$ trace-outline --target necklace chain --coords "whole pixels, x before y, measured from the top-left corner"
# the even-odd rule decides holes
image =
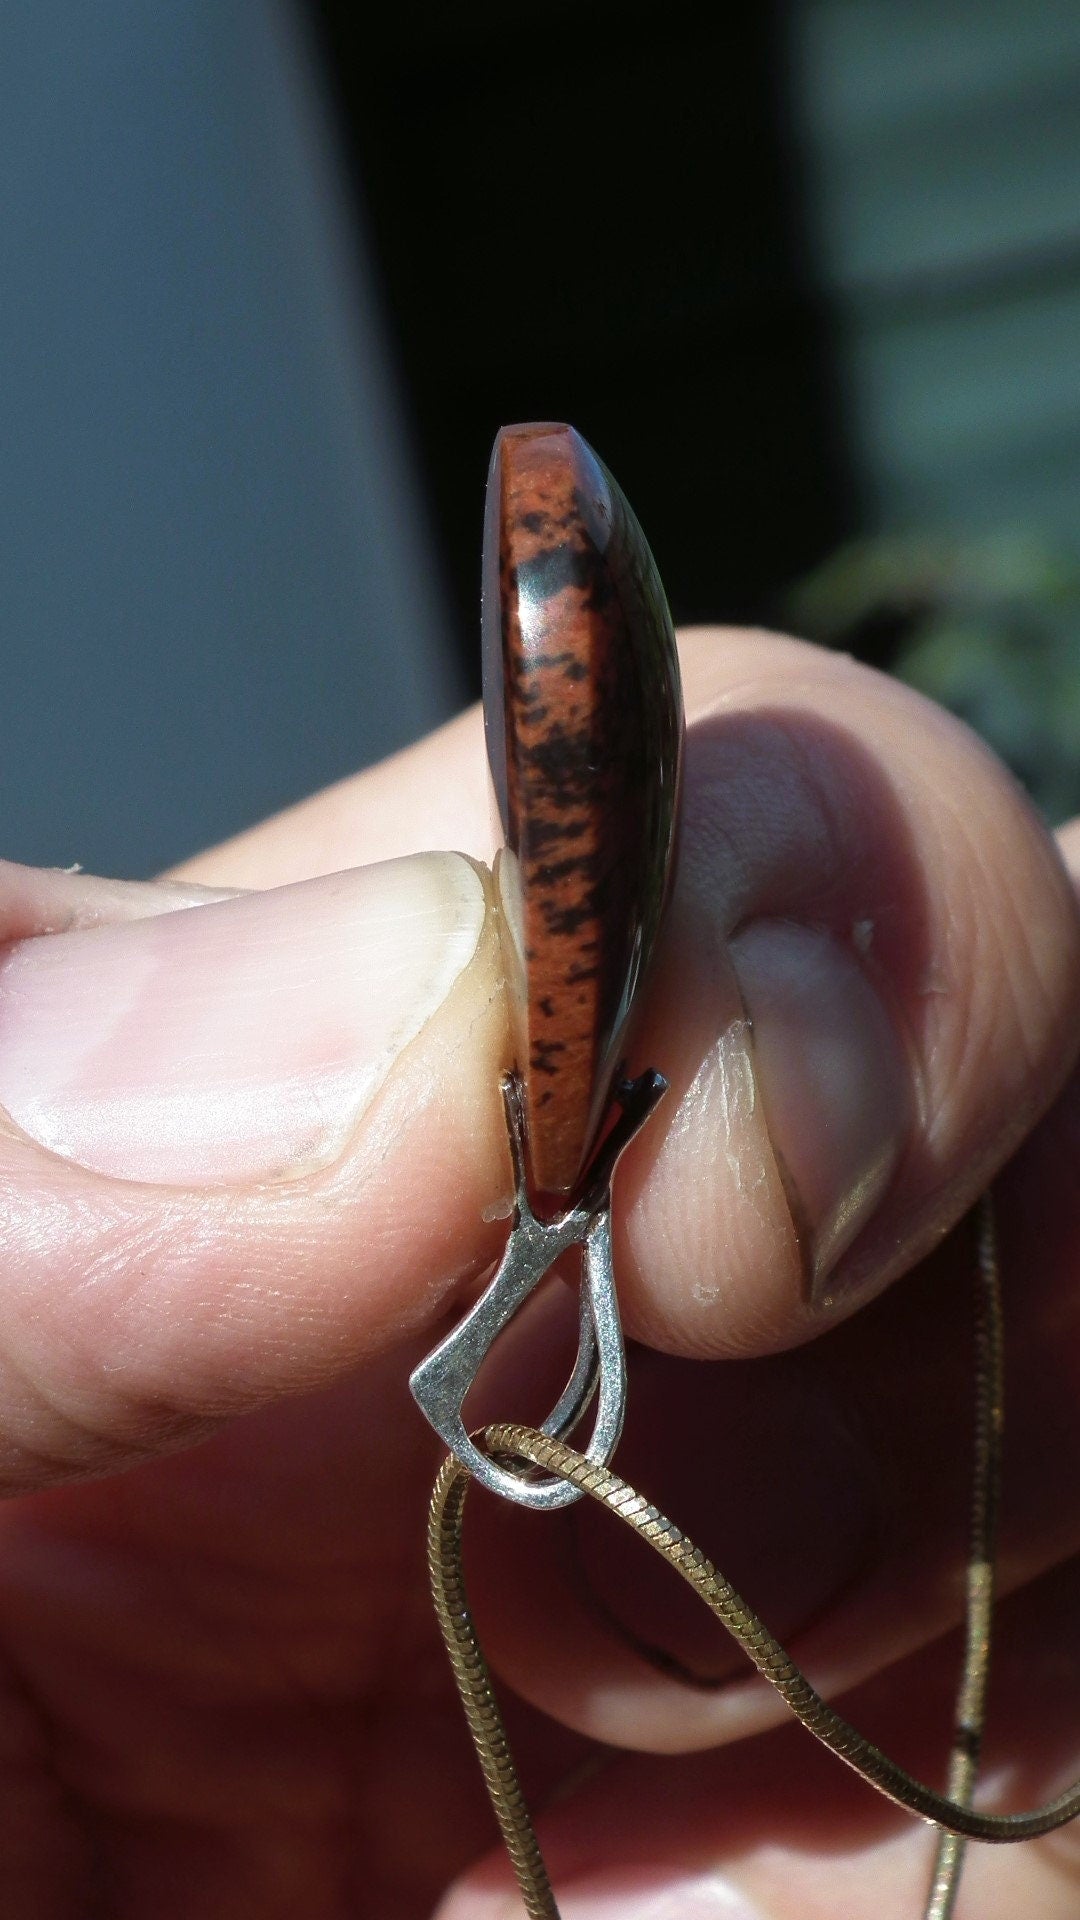
[[[887,1798],[942,1829],[924,1920],[951,1920],[967,1839],[1013,1843],[1045,1834],[1080,1814],[1080,1780],[1042,1807],[1010,1814],[981,1813],[972,1807],[985,1716],[1003,1427],[1002,1314],[993,1205],[988,1193],[976,1209],[974,1475],[965,1596],[965,1641],[946,1794],[940,1794],[914,1778],[850,1725],[818,1694],[781,1645],[709,1559],[645,1497],[609,1469],[594,1464],[564,1442],[518,1424],[491,1425],[478,1441],[485,1452],[519,1469],[525,1465],[562,1478],[605,1507],[630,1528],[691,1586],[807,1729]],[[428,1557],[435,1610],[488,1790],[530,1920],[559,1920],[559,1913],[468,1603],[463,1566],[463,1518],[470,1473],[450,1456],[437,1477],[429,1514]]]

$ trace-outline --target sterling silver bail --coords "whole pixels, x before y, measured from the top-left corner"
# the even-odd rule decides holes
[[[618,1159],[667,1089],[667,1081],[653,1070],[617,1086],[615,1097],[621,1111],[587,1168],[578,1197],[566,1213],[550,1221],[536,1217],[528,1196],[521,1087],[516,1074],[502,1082],[515,1180],[514,1209],[506,1248],[485,1291],[455,1329],[419,1364],[410,1377],[410,1388],[423,1413],[457,1459],[488,1489],[529,1508],[548,1510],[567,1506],[582,1497],[581,1490],[558,1478],[537,1476],[486,1455],[469,1437],[462,1415],[463,1404],[494,1341],[564,1252],[578,1244],[583,1248],[578,1353],[566,1387],[541,1430],[552,1437],[565,1438],[573,1431],[596,1395],[596,1416],[585,1456],[596,1465],[608,1465],[622,1432],[626,1403],[626,1359],[613,1272],[611,1225],[611,1182]]]

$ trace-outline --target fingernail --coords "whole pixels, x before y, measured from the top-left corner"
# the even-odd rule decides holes
[[[52,1152],[112,1176],[174,1185],[293,1176],[336,1158],[399,1055],[439,1007],[476,952],[485,914],[484,890],[477,871],[459,855],[416,856],[309,882],[120,924],[23,940],[0,959],[0,1103],[17,1126]]]
[[[709,1872],[684,1879],[674,1885],[632,1886],[614,1884],[610,1879],[605,1885],[582,1882],[560,1893],[560,1910],[564,1920],[768,1920],[764,1910],[749,1901],[743,1892],[718,1872]]]
[[[805,1251],[812,1301],[823,1304],[829,1297],[830,1273],[884,1199],[912,1125],[912,1082],[903,1047],[893,1021],[856,954],[827,932],[779,920],[755,922],[734,937],[730,953],[750,1023],[755,1079],[771,1141]]]

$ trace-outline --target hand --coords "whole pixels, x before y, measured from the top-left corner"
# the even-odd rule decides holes
[[[0,1332],[0,1672],[0,1856],[9,1920],[355,1920],[495,1920],[518,1912],[431,1618],[423,1562],[424,1509],[439,1450],[406,1395],[406,1377],[498,1251],[510,1183],[497,1084],[508,1044],[484,868],[430,847],[490,855],[480,723],[474,715],[149,887],[0,868],[0,1056],[4,1309]],[[638,1053],[673,1085],[618,1177],[616,1263],[632,1351],[630,1425],[617,1465],[687,1527],[855,1723],[929,1779],[944,1770],[970,1474],[969,1250],[949,1229],[1014,1154],[998,1185],[1009,1344],[1000,1683],[993,1694],[985,1804],[1030,1804],[1080,1769],[1074,1630],[1080,1604],[1080,1288],[1080,1086],[1068,1079],[1080,1039],[1080,925],[1065,865],[1008,776],[962,728],[909,693],[842,658],[762,635],[694,635],[683,645],[690,724],[681,879]],[[473,1494],[468,1558],[481,1627],[501,1676],[527,1700],[508,1714],[566,1920],[826,1920],[917,1914],[933,1840],[811,1744],[669,1579],[591,1511],[527,1516]],[[1060,1920],[1075,1912],[1080,1853],[1069,1831],[1029,1847],[972,1850],[959,1913]],[[535,1417],[563,1375],[573,1316],[556,1291],[493,1359],[481,1412]],[[1080,831],[1060,845],[1080,865]]]

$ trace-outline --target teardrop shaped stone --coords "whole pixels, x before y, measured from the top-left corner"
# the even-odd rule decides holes
[[[484,702],[488,752],[504,842],[496,864],[517,1063],[524,1087],[530,1183],[534,1196],[568,1194],[578,1181],[608,1105],[667,895],[675,831],[683,723],[680,681],[671,618],[652,556],[625,497],[587,444],[569,425],[543,423],[505,427],[496,440],[488,481],[483,574]]]

